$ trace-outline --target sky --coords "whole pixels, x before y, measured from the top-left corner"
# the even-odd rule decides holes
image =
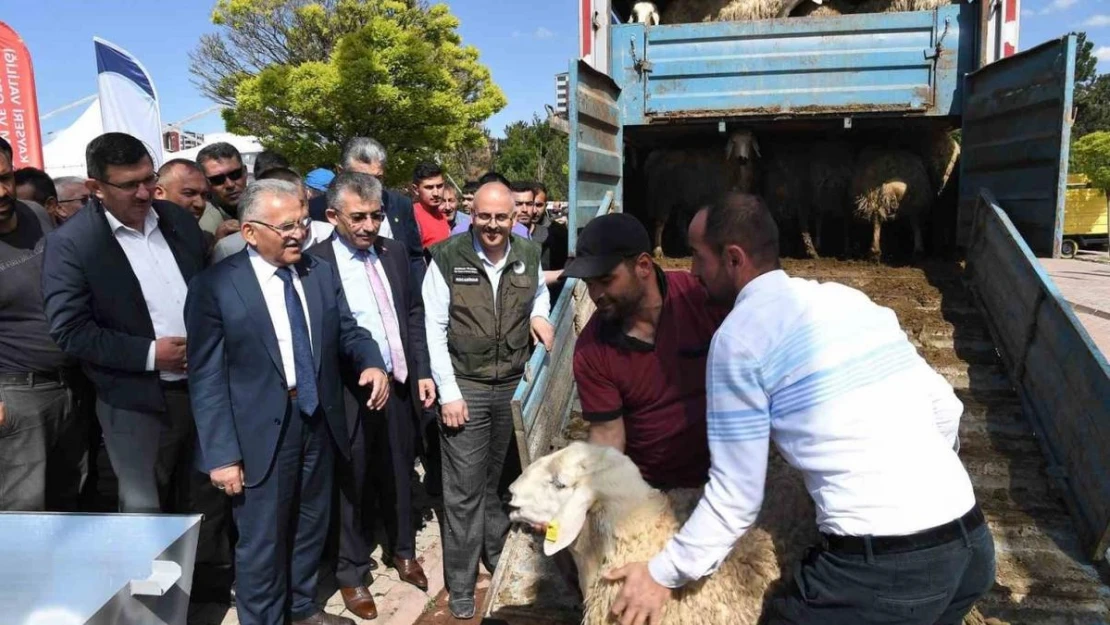
[[[0,11],[0,18],[16,30],[28,45],[34,65],[40,112],[44,114],[97,92],[92,37],[97,35],[131,52],[147,67],[159,92],[163,123],[176,122],[214,106],[192,85],[187,54],[196,47],[200,34],[216,30],[209,21],[213,0],[179,0],[170,3],[145,0],[30,0],[13,3],[8,11]],[[543,116],[544,104],[555,104],[554,74],[566,71],[577,48],[577,0],[448,0],[448,4],[461,22],[460,33],[465,43],[476,46],[508,100],[508,105],[486,123],[495,136],[502,136],[505,125],[517,120],[529,120],[535,112]],[[1085,30],[1096,46],[1101,71],[1110,71],[1110,0],[1022,0],[1021,50],[1074,30]],[[41,122],[44,134],[66,128],[84,108],[78,106]],[[199,132],[222,131],[224,123],[217,112],[187,123],[184,127]]]

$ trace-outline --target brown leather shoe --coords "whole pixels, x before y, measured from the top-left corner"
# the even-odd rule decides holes
[[[400,580],[408,583],[426,592],[428,588],[428,581],[420,563],[415,559],[403,559],[394,555],[389,561],[389,566],[397,571]]]
[[[291,625],[355,625],[354,621],[348,618],[335,615],[329,614],[321,610],[312,616],[301,620],[293,621]]]
[[[340,588],[340,592],[346,607],[349,611],[364,620],[371,620],[377,618],[377,609],[372,594],[366,586],[360,586],[351,588]]]

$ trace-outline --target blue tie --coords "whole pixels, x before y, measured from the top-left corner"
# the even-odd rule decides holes
[[[307,415],[313,415],[319,406],[314,363],[306,317],[299,298],[294,288],[292,270],[288,267],[282,267],[277,270],[277,276],[283,281],[285,301],[291,329],[296,380],[297,398],[300,410]]]

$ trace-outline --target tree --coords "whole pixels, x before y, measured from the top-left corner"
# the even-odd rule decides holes
[[[1078,138],[1097,131],[1110,130],[1110,75],[1099,75],[1097,70],[1098,60],[1094,55],[1094,43],[1087,39],[1086,32],[1074,33],[1078,36],[1076,63],[1074,100],[1076,109],[1076,118],[1072,131],[1073,136]]]
[[[463,46],[457,31],[459,23],[445,4],[428,5],[421,0],[218,0],[211,19],[220,31],[203,37],[191,57],[191,70],[200,89],[211,98],[228,106],[223,115],[229,131],[257,136],[266,147],[283,153],[301,168],[323,162],[337,162],[342,144],[352,136],[371,136],[380,141],[391,155],[386,182],[395,185],[409,180],[413,163],[482,144],[482,123],[507,103],[473,46]]]
[[[530,122],[520,121],[508,125],[505,130],[505,138],[500,140],[494,162],[494,168],[511,180],[534,180],[543,182],[548,188],[551,200],[563,200],[567,197],[569,148],[567,136],[551,127],[537,115]]]
[[[1071,160],[1075,173],[1085,174],[1094,187],[1107,192],[1110,196],[1110,132],[1103,131],[1089,134],[1077,140],[1071,148]]]

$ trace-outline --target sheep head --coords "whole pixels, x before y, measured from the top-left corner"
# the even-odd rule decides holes
[[[660,21],[660,17],[656,5],[652,2],[641,1],[634,4],[630,16],[629,23],[641,23],[647,25],[659,25]]]
[[[726,159],[730,160],[734,158],[744,163],[748,162],[761,157],[759,145],[753,133],[749,130],[735,131],[730,136],[726,146]]]
[[[510,521],[547,526],[548,532],[544,544],[544,553],[550,557],[575,542],[586,524],[588,513],[598,504],[604,504],[621,497],[642,498],[642,494],[650,489],[631,460],[614,448],[575,441],[563,449],[538,459],[527,467],[511,486]]]

